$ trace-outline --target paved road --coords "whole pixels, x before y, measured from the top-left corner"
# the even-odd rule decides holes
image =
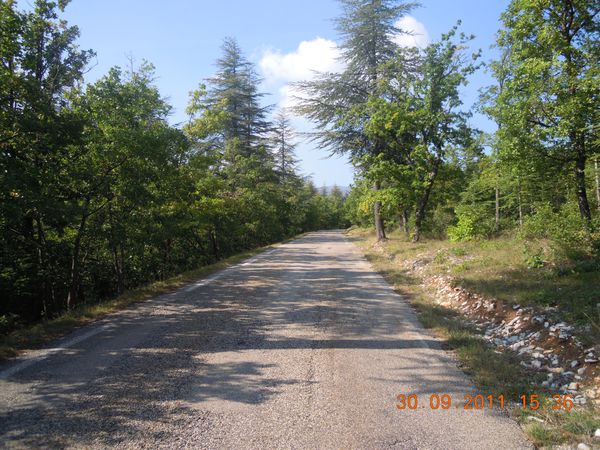
[[[418,323],[410,306],[381,279],[340,232],[312,233],[174,293],[157,298],[79,330],[45,350],[30,354],[0,369],[0,445],[4,447],[151,448],[305,448],[334,449],[400,448],[456,449],[531,448],[516,424],[499,411],[451,409],[447,411],[429,409],[429,394],[452,394],[457,402],[476,390],[454,361]],[[417,394],[426,408],[401,411],[395,409],[397,394]]]

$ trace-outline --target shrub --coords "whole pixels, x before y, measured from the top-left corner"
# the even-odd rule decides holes
[[[541,203],[534,206],[535,213],[525,218],[520,234],[522,239],[548,239],[554,259],[558,261],[566,259],[571,260],[581,260],[587,258],[594,253],[595,242],[594,235],[586,231],[579,212],[578,206],[573,201],[563,205],[560,209],[556,210],[548,203]]]
[[[466,241],[489,236],[493,232],[494,226],[494,217],[490,218],[487,210],[480,205],[461,205],[456,208],[456,214],[458,218],[457,224],[448,228],[448,237],[453,241]]]

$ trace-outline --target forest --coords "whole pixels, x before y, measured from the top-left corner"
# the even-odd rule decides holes
[[[292,112],[265,106],[260,77],[234,38],[225,38],[214,76],[201,81],[189,98],[187,123],[179,127],[168,124],[171,107],[155,86],[154,67],[149,63],[127,68],[115,67],[94,83],[84,84],[84,74],[94,52],[77,47],[78,29],[59,18],[68,1],[37,0],[31,10],[20,10],[13,0],[0,0],[0,140],[1,226],[0,327],[5,330],[53,316],[82,304],[113,298],[128,289],[222,259],[237,252],[275,242],[306,231],[351,226],[374,227],[379,241],[391,230],[400,230],[416,243],[426,236],[455,241],[484,240],[506,235],[546,242],[530,256],[533,265],[550,261],[589,271],[600,270],[600,152],[599,117],[600,3],[596,0],[512,0],[501,18],[502,27],[497,33],[498,60],[488,60],[483,51],[470,51],[472,37],[459,24],[423,48],[399,46],[394,40],[397,20],[420,5],[390,0],[340,0],[342,14],[336,21],[344,67],[340,73],[321,73],[313,80],[296,83],[297,103]],[[290,114],[302,115],[316,126],[311,141],[331,153],[349,156],[357,173],[349,195],[336,188],[324,192],[300,175],[294,149],[299,139],[290,125]],[[482,90],[477,105],[463,105],[462,89],[477,70],[492,73],[495,83]],[[472,114],[484,114],[498,125],[496,133],[485,133],[471,126]]]
[[[128,68],[115,67],[94,83],[85,84],[82,78],[94,52],[77,47],[79,31],[59,17],[68,2],[36,1],[33,10],[19,10],[13,0],[0,0],[0,250],[0,331],[9,331],[18,326],[52,317],[81,305],[109,299],[139,285],[211,263],[238,252],[275,242],[306,231],[345,226],[342,191],[335,187],[324,193],[299,174],[294,150],[296,139],[285,111],[276,112],[261,103],[260,81],[253,64],[247,60],[235,39],[225,38],[214,76],[200,84],[190,95],[187,122],[178,129],[167,122],[171,108],[154,84],[155,71],[150,62]]]

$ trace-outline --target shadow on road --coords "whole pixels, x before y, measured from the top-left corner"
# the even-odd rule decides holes
[[[398,350],[394,357],[403,358],[402,370],[372,377],[423,387],[423,391],[451,393],[453,389],[464,391],[463,385],[448,386],[447,377],[442,382],[433,377],[416,381],[412,368],[452,363],[444,352],[435,352],[433,356],[414,358],[402,350],[416,348],[439,348],[434,339],[396,339],[399,332],[422,332],[409,317],[414,313],[382,282],[379,276],[357,264],[358,256],[349,252],[333,256],[319,252],[320,248],[334,247],[345,239],[339,233],[320,233],[309,235],[254,264],[239,267],[212,283],[187,293],[183,290],[164,296],[165,302],[152,305],[144,304],[121,313],[112,328],[28,368],[2,383],[0,410],[0,441],[26,446],[62,447],[66,445],[91,446],[114,446],[143,434],[148,439],[166,441],[176,428],[209,426],[209,420],[201,421],[202,411],[186,404],[190,398],[197,404],[206,401],[223,400],[252,405],[266,403],[286,386],[303,383],[308,380],[273,376],[273,364],[257,361],[226,361],[215,363],[210,359],[212,354],[261,350],[359,349],[380,350]],[[291,326],[298,334],[285,335]]]

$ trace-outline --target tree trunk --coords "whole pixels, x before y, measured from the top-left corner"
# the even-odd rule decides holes
[[[400,231],[409,234],[408,217],[408,212],[409,214],[408,208],[401,208],[401,213],[399,218],[400,220]]]
[[[498,180],[496,180],[495,195],[495,232],[499,231],[500,225],[500,193],[498,184]]]
[[[210,240],[214,259],[216,261],[220,260],[219,259],[219,252],[217,239],[215,230],[210,230],[208,234],[209,234],[209,240]]]
[[[582,148],[580,148],[577,153],[577,157],[575,167],[575,171],[577,191],[577,196],[578,204],[581,216],[585,223],[586,228],[589,230],[591,227],[591,210],[588,202],[585,175],[586,156]]]
[[[594,161],[595,167],[595,172],[596,190],[597,208],[600,213],[600,171],[598,159],[598,156],[596,156]]]
[[[418,201],[415,213],[415,226],[412,240],[414,244],[420,240],[420,235],[422,222],[425,216],[426,209],[431,192],[441,164],[441,157],[439,157],[435,160],[424,191],[421,197]],[[437,153],[441,155],[441,151]]]
[[[519,175],[517,179],[518,189],[517,193],[518,207],[519,223],[519,227],[522,228],[523,224],[523,211],[522,207],[521,186],[521,180]]]
[[[112,249],[113,255],[113,267],[114,267],[117,284],[117,293],[121,295],[124,291],[124,275],[123,266],[124,260],[123,253],[123,249],[121,245],[114,244]]]
[[[419,241],[420,240],[421,226],[424,214],[424,206],[421,201],[419,203],[416,210],[415,217],[415,224],[412,242],[415,243]]]
[[[374,217],[376,236],[378,242],[387,239],[385,233],[385,228],[384,221],[381,215],[381,208],[382,206],[380,201],[375,201],[373,209],[374,213]],[[380,188],[380,184],[376,182],[373,188],[377,192]]]
[[[73,252],[71,260],[70,277],[69,290],[67,298],[67,309],[70,310],[76,305],[79,299],[80,281],[80,263],[81,245],[87,219],[88,209],[90,201],[86,199],[81,218],[80,223],[74,243]]]
[[[113,256],[113,266],[117,283],[117,293],[121,295],[124,291],[124,252],[122,244],[117,238],[117,234],[115,230],[116,227],[112,208],[110,204],[108,206],[108,210],[110,222],[111,238],[111,249]]]
[[[47,248],[47,244],[42,219],[37,215],[34,220],[36,225],[37,235],[38,264],[40,268],[40,272],[42,273],[42,287],[43,291],[41,295],[41,300],[42,302],[40,314],[44,318],[48,317],[49,312],[48,307],[48,296],[54,292],[53,288],[49,285],[48,280]]]

